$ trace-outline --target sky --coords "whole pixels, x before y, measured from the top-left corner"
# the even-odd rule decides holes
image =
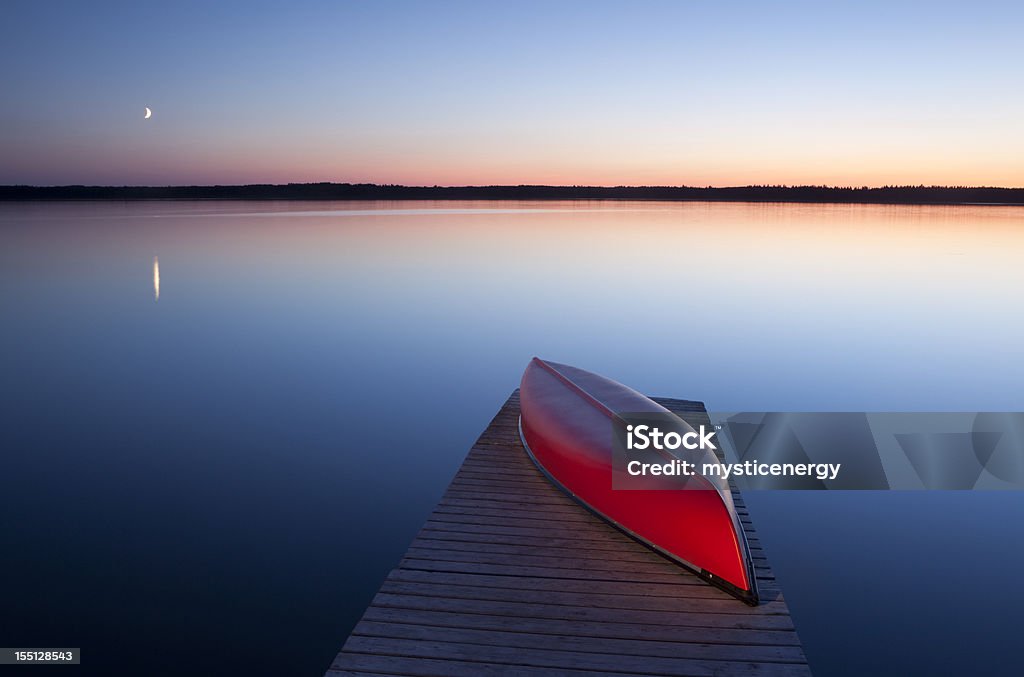
[[[0,184],[178,185],[334,181],[445,185],[495,184],[686,185],[807,184],[854,185],[924,184],[1024,186],[1024,4],[972,3],[464,2],[67,2],[5,1],[0,29]]]

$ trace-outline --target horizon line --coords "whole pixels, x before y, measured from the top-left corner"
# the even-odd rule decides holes
[[[337,201],[406,201],[419,200],[484,201],[625,200],[676,202],[724,202],[953,205],[1024,205],[1024,188],[953,186],[883,186],[879,187],[756,185],[729,187],[653,186],[561,186],[527,184],[478,186],[410,186],[398,184],[360,184],[322,182],[316,183],[161,186],[88,186],[79,184],[59,186],[0,186],[0,202],[32,201],[226,200]]]
[[[908,189],[977,190],[1004,190],[1013,191],[1024,190],[1024,186],[1009,186],[961,184],[898,184],[852,185],[803,183],[799,184],[777,183],[761,183],[718,185],[672,184],[594,184],[576,183],[570,184],[518,183],[462,184],[417,184],[346,181],[297,181],[282,183],[266,182],[224,183],[119,184],[98,184],[76,183],[45,184],[12,183],[0,184],[0,189],[36,189],[41,190],[64,189],[160,189],[272,187],[277,188],[303,186],[371,187],[394,189],[497,189],[520,188],[571,189],[597,189],[602,190],[625,189],[721,190],[758,189],[791,190],[796,189],[841,190],[850,191]]]

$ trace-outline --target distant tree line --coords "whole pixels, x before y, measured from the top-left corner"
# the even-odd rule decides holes
[[[925,204],[1024,204],[1024,188],[949,186],[903,186],[863,187],[756,185],[736,187],[643,186],[555,186],[533,185],[477,186],[409,186],[389,184],[305,183],[276,185],[266,184],[194,186],[34,186],[16,185],[0,186],[0,200],[123,200],[178,199],[317,200],[549,200],[594,199],[687,201]]]

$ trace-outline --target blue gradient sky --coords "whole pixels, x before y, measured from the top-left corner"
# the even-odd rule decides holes
[[[543,183],[735,185],[765,183],[1024,185],[1024,42],[1019,38],[1024,12],[1020,4],[789,3],[785,4],[651,3],[306,3],[286,9],[286,3],[7,3],[0,26],[4,86],[0,106],[0,183],[172,184],[311,181],[364,181],[424,184]],[[152,120],[142,120],[145,105],[154,109]]]

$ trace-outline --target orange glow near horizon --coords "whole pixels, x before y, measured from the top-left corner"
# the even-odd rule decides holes
[[[41,185],[81,184],[104,185],[176,185],[339,182],[442,186],[483,185],[648,185],[671,186],[814,185],[850,186],[923,185],[1024,187],[1024,169],[1010,149],[970,155],[931,149],[857,149],[849,142],[842,148],[795,149],[752,143],[745,146],[710,146],[697,153],[671,148],[628,147],[588,148],[543,147],[495,148],[482,152],[461,143],[437,147],[425,142],[406,157],[384,151],[355,153],[342,147],[311,147],[301,144],[291,147],[235,144],[192,149],[192,153],[154,143],[145,154],[153,159],[144,169],[129,169],[133,155],[114,156],[100,169],[87,160],[91,155],[84,153],[82,164],[69,157],[56,175],[51,170],[27,171],[18,183]]]

